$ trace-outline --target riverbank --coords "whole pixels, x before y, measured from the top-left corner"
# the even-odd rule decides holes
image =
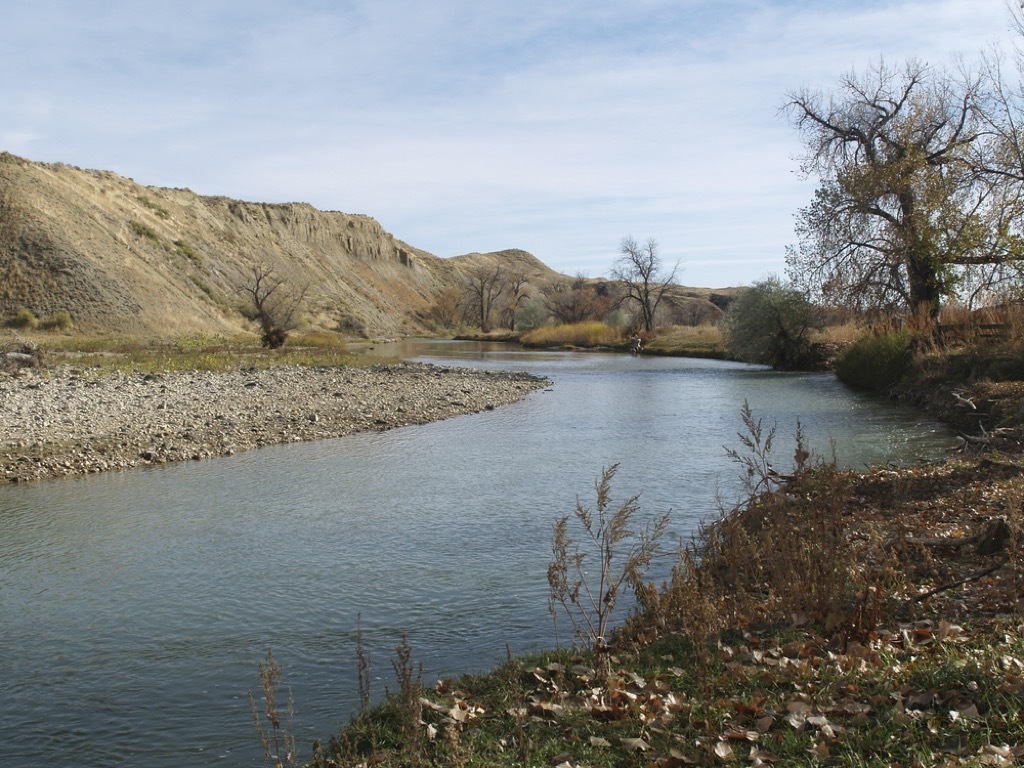
[[[52,370],[23,369],[15,374],[0,374],[0,474],[6,482],[19,482],[217,457],[276,444],[340,437],[363,431],[379,431],[440,420],[491,409],[515,402],[550,382],[526,373],[469,370],[420,364],[396,364],[368,366],[278,366],[262,369],[144,373],[115,371],[102,374],[65,365]]]
[[[700,535],[689,555],[680,558],[671,583],[645,591],[644,608],[605,646],[556,651],[529,658],[510,658],[493,672],[423,685],[406,656],[398,690],[357,716],[335,736],[300,756],[318,768],[414,765],[585,766],[860,765],[951,766],[1019,765],[1024,756],[1024,538],[1024,457],[968,455],[922,467],[839,471],[827,466],[810,470],[741,507]]]

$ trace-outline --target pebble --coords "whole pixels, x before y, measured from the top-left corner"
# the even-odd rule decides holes
[[[281,443],[332,438],[369,430],[380,431],[489,410],[518,401],[551,382],[527,373],[474,370],[408,363],[367,367],[315,367],[285,366],[259,370],[216,372],[115,373],[100,376],[72,367],[0,375],[0,472],[6,482],[20,482],[222,456]]]

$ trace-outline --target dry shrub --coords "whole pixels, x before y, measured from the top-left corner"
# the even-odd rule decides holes
[[[603,469],[600,479],[595,483],[596,512],[577,499],[574,515],[561,518],[554,526],[552,549],[553,558],[548,568],[549,604],[557,635],[557,615],[559,606],[571,623],[575,640],[579,640],[587,649],[599,649],[605,647],[618,599],[627,588],[639,593],[645,590],[643,578],[657,552],[659,542],[667,528],[669,517],[667,513],[652,521],[640,531],[632,529],[639,510],[638,495],[627,499],[615,511],[611,511],[611,482],[619,465]],[[572,519],[581,536],[575,539],[569,526]]]
[[[845,476],[834,465],[811,460],[798,431],[793,474],[784,477],[773,470],[770,458],[775,430],[765,430],[744,405],[743,417],[747,432],[739,436],[746,452],[728,451],[743,469],[749,496],[714,523],[702,528],[692,542],[681,548],[670,582],[661,590],[648,589],[642,596],[643,620],[691,636],[697,649],[704,648],[724,630],[809,622],[830,636],[860,640],[880,621],[889,596],[895,591],[899,577],[892,552],[885,552],[879,537],[861,535],[856,547],[851,544],[845,517],[853,493]]]
[[[291,728],[294,706],[290,691],[284,709],[279,706],[277,695],[281,685],[283,675],[282,670],[273,657],[272,652],[268,650],[266,659],[259,662],[260,686],[263,696],[263,717],[255,696],[250,689],[247,693],[250,709],[266,761],[276,766],[294,766],[298,764],[295,739]]]

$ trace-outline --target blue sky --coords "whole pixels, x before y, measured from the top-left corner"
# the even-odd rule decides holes
[[[655,238],[666,262],[680,261],[683,284],[712,287],[746,284],[784,270],[784,248],[795,241],[792,215],[809,201],[814,184],[797,176],[798,137],[779,111],[786,93],[804,86],[831,88],[840,76],[884,57],[891,64],[913,58],[944,66],[958,53],[971,58],[993,43],[1015,44],[1003,0],[629,0],[334,0],[176,0],[4,0],[0,20],[0,149],[31,159],[114,171],[146,185],[178,187],[261,202],[305,201],[321,209],[370,214],[397,238],[442,257],[520,247],[565,274],[607,275],[623,237]]]

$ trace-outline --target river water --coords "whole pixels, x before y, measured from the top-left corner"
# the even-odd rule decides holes
[[[394,649],[405,632],[426,679],[491,668],[507,654],[543,649],[554,643],[545,587],[552,524],[580,499],[592,506],[594,484],[604,466],[620,465],[612,487],[617,500],[639,493],[642,513],[653,516],[672,510],[671,538],[685,537],[739,494],[738,467],[726,457],[725,447],[738,448],[743,402],[768,426],[777,423],[777,465],[786,468],[798,420],[814,448],[847,466],[939,456],[952,442],[951,432],[919,414],[850,391],[825,374],[782,374],[730,362],[608,354],[523,351],[510,346],[452,342],[379,345],[369,353],[451,365],[526,370],[552,378],[553,386],[509,407],[426,425],[319,442],[276,447],[211,461],[0,488],[0,764],[7,766],[252,766],[262,762],[245,694],[259,685],[257,663],[271,648],[295,700],[294,730],[306,759],[313,738],[327,739],[357,708],[356,625],[361,624],[377,698],[389,683]]]

